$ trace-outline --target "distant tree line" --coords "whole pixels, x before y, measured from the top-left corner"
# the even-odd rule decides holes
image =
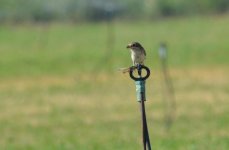
[[[209,14],[226,13],[229,9],[229,0],[0,0],[0,22],[8,22],[6,21],[19,22],[29,21],[36,22],[61,21],[75,21],[75,22],[84,20],[85,21],[98,21],[112,18],[117,17],[121,19],[144,18],[155,18],[162,17],[179,16]]]

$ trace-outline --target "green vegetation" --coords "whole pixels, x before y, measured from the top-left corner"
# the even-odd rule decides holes
[[[228,37],[229,33],[228,28],[228,15],[201,18],[197,17],[189,18],[170,19],[154,22],[123,22],[115,21],[115,47],[110,58],[103,58],[106,54],[106,23],[86,24],[46,24],[38,25],[24,24],[19,26],[7,25],[0,25],[0,131],[1,135],[0,142],[0,149],[7,150],[22,150],[27,149],[38,150],[138,150],[142,148],[141,138],[140,115],[136,100],[134,83],[127,76],[115,71],[120,67],[130,66],[129,52],[124,47],[131,41],[140,41],[147,50],[147,59],[146,64],[152,69],[152,75],[147,82],[147,111],[150,136],[153,149],[162,150],[225,150],[229,149],[228,137],[229,123],[228,117],[229,81],[228,57],[229,53]],[[169,132],[165,131],[163,118],[164,108],[162,90],[163,84],[161,80],[157,52],[159,41],[167,41],[169,49],[169,55],[170,69],[176,91],[177,110],[175,123]],[[105,59],[106,63],[100,61]]]
[[[228,66],[228,61],[229,49],[227,36],[229,35],[228,29],[229,20],[227,15],[223,17],[213,17],[184,19],[170,19],[158,22],[140,22],[136,23],[128,22],[123,23],[115,22],[115,49],[112,53],[107,50],[106,44],[107,28],[106,23],[90,24],[51,24],[32,26],[34,25],[8,26],[0,26],[0,47],[1,53],[0,60],[1,64],[0,76],[31,75],[54,74],[58,73],[62,74],[79,72],[80,70],[89,71],[93,71],[94,67],[98,65],[108,52],[113,54],[107,61],[115,65],[111,67],[106,65],[107,63],[100,68],[113,71],[121,66],[130,64],[129,54],[125,47],[128,42],[133,41],[139,41],[143,44],[147,51],[148,55],[147,63],[151,65],[157,66],[158,61],[157,54],[158,44],[162,41],[166,41],[170,49],[170,64],[175,67],[199,66],[219,65]]]

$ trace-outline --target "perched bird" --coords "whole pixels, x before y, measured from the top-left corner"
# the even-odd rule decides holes
[[[145,49],[142,47],[140,43],[136,42],[133,42],[129,44],[128,43],[127,48],[130,49],[131,53],[131,58],[133,62],[133,66],[135,66],[139,64],[144,65],[144,62],[146,55]]]
[[[144,65],[144,61],[146,57],[146,53],[144,48],[142,47],[140,43],[136,42],[131,42],[133,43],[128,44],[126,48],[130,49],[131,53],[131,58],[133,63],[133,67],[127,68],[123,68],[120,70],[124,73],[129,72],[131,68],[135,67],[140,64],[143,65]]]

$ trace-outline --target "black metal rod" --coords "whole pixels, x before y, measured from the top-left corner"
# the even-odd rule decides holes
[[[146,150],[146,137],[145,133],[146,135],[145,128],[145,112],[144,101],[141,101],[140,104],[141,113],[142,117],[141,116],[142,120],[142,135],[143,149]]]
[[[143,146],[144,150],[146,150],[146,145],[148,149],[149,150],[151,150],[151,146],[149,136],[147,124],[146,114],[145,110],[144,97],[145,97],[143,92],[141,92],[141,96],[142,100],[141,100],[140,104],[142,119],[142,134],[143,140],[142,138],[143,142]]]
[[[148,130],[147,123],[145,107],[144,101],[146,100],[145,95],[145,81],[150,75],[150,71],[148,67],[141,65],[137,65],[136,68],[138,72],[138,78],[133,75],[133,71],[131,68],[130,73],[130,77],[134,80],[135,80],[137,95],[137,99],[140,104],[141,115],[142,121],[142,138],[143,146],[144,150],[151,150],[151,146],[150,141]],[[142,77],[142,69],[145,69],[147,73],[146,76]]]

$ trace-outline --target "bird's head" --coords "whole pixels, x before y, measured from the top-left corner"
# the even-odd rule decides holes
[[[133,43],[128,44],[126,48],[134,50],[143,49],[143,48],[140,43],[136,42],[131,42]]]

